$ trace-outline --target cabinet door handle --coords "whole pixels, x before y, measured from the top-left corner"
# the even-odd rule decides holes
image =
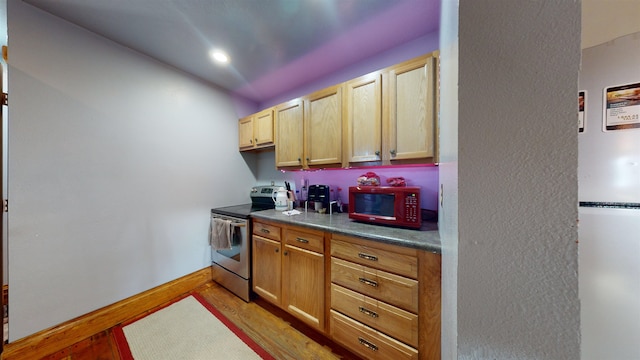
[[[360,312],[371,317],[376,318],[378,317],[378,314],[375,312],[364,307],[360,306],[359,309]]]
[[[396,154],[396,150],[395,149],[391,149],[393,150],[390,150],[390,154],[393,156],[397,155]]]
[[[375,151],[375,155],[378,156],[380,156],[380,151]]]
[[[278,247],[277,249],[276,247],[275,252],[278,253],[279,251]]]
[[[259,230],[263,233],[269,234],[270,232],[268,229],[262,228]]]
[[[358,253],[358,256],[363,259],[373,261],[378,261],[378,258],[376,256],[363,253]]]
[[[297,241],[301,243],[308,243],[310,242],[306,239],[297,237],[296,240]]]
[[[359,343],[365,347],[373,351],[378,351],[378,347],[374,344],[368,341],[361,337],[358,337]]]
[[[373,287],[377,287],[378,285],[379,284],[375,281],[371,280],[361,277],[360,276],[359,281],[362,283],[366,285],[372,286]]]

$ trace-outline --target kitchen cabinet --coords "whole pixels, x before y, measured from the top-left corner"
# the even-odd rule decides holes
[[[239,120],[238,129],[239,127],[239,147],[241,151],[249,149],[253,149],[255,145],[253,139],[253,115],[246,117]]]
[[[437,162],[437,62],[438,51],[408,61],[389,68],[386,72],[385,77],[386,81],[383,87],[386,99],[387,108],[385,112],[386,120],[386,130],[384,146],[384,157],[390,164],[409,162]]]
[[[322,332],[325,332],[325,281],[324,232],[320,231],[289,226],[280,227],[276,224],[254,220],[253,229],[253,289],[255,293],[299,319],[308,325]]]
[[[281,273],[282,267],[281,252],[282,248],[281,243],[281,228],[277,225],[253,220],[252,243],[252,275],[253,283],[252,287],[254,292],[275,305],[281,305]]]
[[[341,166],[342,162],[342,86],[338,85],[321,90],[305,97],[305,114],[304,118],[305,130],[305,162],[307,167],[322,166]]]
[[[330,321],[329,325],[331,338],[364,358],[375,359],[439,359],[440,351],[440,256],[422,251],[337,234],[333,234],[331,240],[330,262],[331,300],[329,315]]]
[[[345,128],[344,145],[346,152],[343,166],[374,165],[387,165],[413,163],[437,163],[437,51],[364,76],[344,83],[345,93],[345,106],[344,110]]]
[[[281,169],[331,168],[376,165],[398,165],[416,163],[436,163],[438,159],[438,126],[437,122],[438,94],[438,52],[436,51],[278,105],[264,114],[262,112],[239,121],[240,149],[244,151],[269,147],[275,147],[276,168]],[[268,129],[276,129],[269,133]]]
[[[304,149],[303,145],[304,135],[303,131],[304,127],[304,104],[302,99],[295,99],[275,107],[276,129],[275,161],[277,168],[303,168]]]
[[[239,147],[241,151],[260,149],[274,147],[274,109],[270,108],[239,120]]]
[[[344,134],[345,164],[354,165],[370,162],[378,162],[382,160],[382,78],[380,72],[375,72],[344,83],[345,100],[344,105],[344,117],[345,129]]]
[[[324,331],[325,325],[324,317],[325,309],[324,295],[325,291],[324,260],[324,233],[316,231],[291,227],[286,227],[285,232],[285,242],[283,256],[282,289],[284,309],[317,330]]]
[[[276,168],[304,168],[342,166],[342,86],[334,86],[316,92],[301,98],[276,106]]]

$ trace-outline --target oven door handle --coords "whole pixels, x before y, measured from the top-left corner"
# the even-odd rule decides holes
[[[230,225],[236,227],[244,227],[248,224],[246,223],[248,222],[244,221],[231,220],[231,221]],[[214,216],[211,218],[215,219],[219,218],[221,219],[225,219],[223,218]]]

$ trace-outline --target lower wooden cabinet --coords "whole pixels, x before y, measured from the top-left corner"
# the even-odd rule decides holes
[[[331,260],[331,279],[332,283],[344,286],[365,295],[375,298],[416,313],[418,312],[418,281],[375,268],[369,267],[332,257]]]
[[[254,220],[253,231],[253,289],[255,293],[284,310],[361,357],[368,359],[440,359],[441,255],[379,242],[270,221]]]
[[[282,267],[281,248],[281,243],[261,236],[253,235],[253,253],[252,257],[253,265],[253,272],[252,276],[253,282],[253,291],[257,294],[274,304],[280,305],[282,297],[281,294],[281,271]]]
[[[283,226],[280,233],[280,229],[272,224],[258,222],[254,223],[253,246],[253,289],[255,293],[272,303],[278,306],[310,326],[324,333],[325,329],[325,279],[324,232],[288,226]],[[263,237],[261,229],[270,229],[270,234],[282,234],[282,241],[276,240]]]
[[[285,229],[285,243],[283,257],[282,285],[284,306],[287,311],[314,328],[324,331],[325,326],[324,317],[325,304],[324,297],[325,290],[324,261],[324,244],[323,233],[313,233],[289,227]]]
[[[335,284],[331,284],[331,307],[337,311],[363,324],[376,328],[384,328],[389,335],[407,344],[416,348],[418,347],[418,315],[405,310]]]
[[[331,334],[332,338],[362,357],[366,359],[385,360],[394,360],[419,359],[418,351],[414,348],[406,345],[388,336],[383,333],[356,321],[338,312],[331,310],[330,322]]]
[[[409,248],[337,234],[333,234],[330,245],[330,276],[331,282],[330,327],[330,336],[336,342],[367,359],[440,359],[440,296],[441,268],[440,255]]]

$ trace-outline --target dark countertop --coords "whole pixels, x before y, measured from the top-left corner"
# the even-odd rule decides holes
[[[381,242],[424,250],[435,253],[441,254],[441,245],[437,222],[430,222],[424,221],[420,230],[416,230],[397,228],[356,222],[348,218],[348,214],[344,213],[324,214],[309,211],[305,213],[304,209],[298,209],[302,214],[289,216],[284,215],[282,211],[271,210],[252,212],[250,216],[253,218],[270,220],[325,231],[341,234],[359,237]]]

